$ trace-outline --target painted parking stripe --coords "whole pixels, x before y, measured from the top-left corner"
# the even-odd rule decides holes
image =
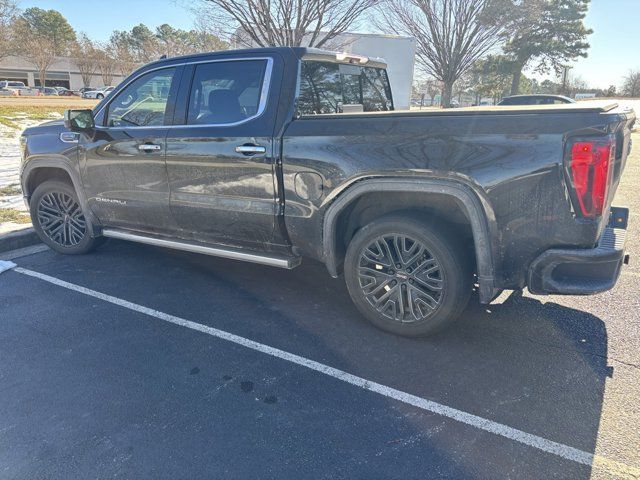
[[[621,478],[640,478],[640,468],[635,467],[537,436],[464,411],[460,410],[380,384],[298,355],[287,352],[234,334],[175,316],[74,284],[59,279],[45,274],[18,267],[13,271],[89,296],[177,325],[210,335],[295,364],[315,371],[361,388],[421,409],[509,439],[577,463],[605,470]]]

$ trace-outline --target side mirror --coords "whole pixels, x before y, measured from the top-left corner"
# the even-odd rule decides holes
[[[77,132],[82,131],[90,130],[94,128],[95,124],[93,116],[93,111],[89,109],[83,109],[81,110],[66,110],[64,116],[64,125],[68,130]]]

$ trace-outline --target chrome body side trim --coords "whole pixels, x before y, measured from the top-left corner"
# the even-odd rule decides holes
[[[59,136],[60,140],[64,143],[78,143],[79,141],[79,133],[73,132],[61,132]]]

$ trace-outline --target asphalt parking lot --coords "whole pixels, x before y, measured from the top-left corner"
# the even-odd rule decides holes
[[[357,314],[340,279],[331,279],[322,265],[308,261],[292,272],[111,240],[89,256],[63,257],[48,250],[14,259],[19,268],[0,274],[0,479],[142,478],[515,478],[640,478],[640,226],[637,181],[640,176],[640,158],[636,150],[626,170],[616,203],[629,205],[633,211],[627,247],[632,259],[614,290],[594,297],[540,297],[508,292],[487,308],[473,302],[455,327],[430,339],[406,340],[376,330]]]

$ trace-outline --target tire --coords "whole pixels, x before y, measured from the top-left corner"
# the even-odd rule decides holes
[[[445,228],[437,225],[427,226],[418,219],[408,216],[390,216],[376,220],[359,230],[348,245],[344,266],[345,278],[349,293],[358,310],[374,325],[388,332],[407,337],[419,337],[431,335],[452,324],[466,307],[472,290],[472,278],[471,264],[459,239]]]
[[[98,94],[97,93],[96,98],[100,100],[104,98],[104,95],[102,94]]]
[[[101,238],[95,238],[91,236],[91,227],[85,216],[74,188],[68,183],[58,180],[49,180],[40,184],[35,190],[30,199],[30,214],[35,231],[43,242],[56,252],[73,255],[88,253],[101,243]]]

